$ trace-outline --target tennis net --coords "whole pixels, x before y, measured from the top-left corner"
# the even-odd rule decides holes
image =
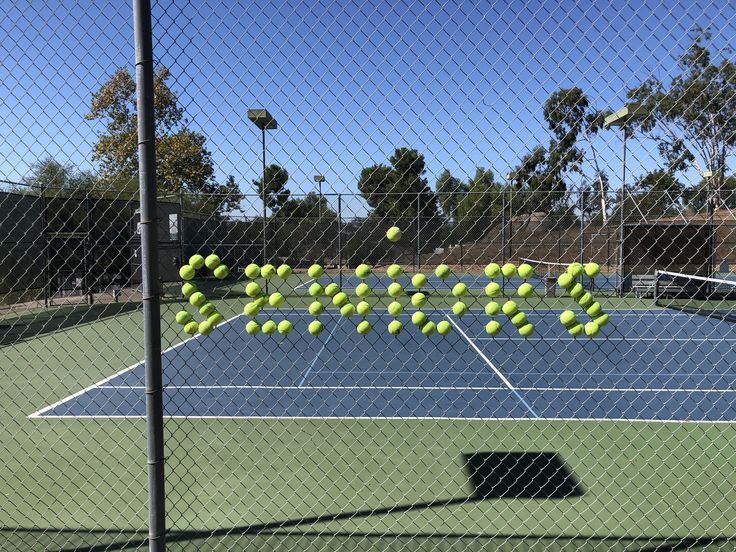
[[[525,263],[530,265],[533,267],[535,276],[541,279],[553,277],[556,278],[563,273],[565,273],[570,265],[570,263],[566,263],[547,261],[538,260],[527,258],[520,258],[520,263]],[[595,279],[582,274],[580,281],[584,288],[591,290],[593,290],[595,286]]]
[[[666,271],[655,271],[654,299],[657,306],[734,322],[736,318],[736,280],[721,279]]]

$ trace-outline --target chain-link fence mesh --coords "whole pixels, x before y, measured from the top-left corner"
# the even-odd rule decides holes
[[[732,550],[736,541],[736,337],[736,179],[732,167],[736,133],[736,68],[733,58],[736,10],[728,3],[369,3],[156,3],[152,5],[158,261],[163,383],[166,536],[170,550]],[[128,4],[2,5],[3,56],[0,66],[0,398],[4,407],[0,427],[0,550],[131,550],[148,548],[149,513],[144,354],[145,247],[139,179],[133,10]]]

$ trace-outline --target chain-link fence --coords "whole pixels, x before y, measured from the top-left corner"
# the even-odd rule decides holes
[[[736,8],[728,3],[571,4],[567,3],[153,3],[1,5],[5,51],[0,63],[0,421],[0,550],[504,550],[733,550],[736,546],[736,337],[736,179],[732,167],[736,135],[736,68],[731,47],[736,37]]]

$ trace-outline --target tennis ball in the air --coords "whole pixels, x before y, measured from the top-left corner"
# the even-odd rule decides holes
[[[582,296],[580,296],[577,300],[580,306],[586,309],[591,305],[593,301],[593,297],[592,296],[589,292],[585,292]]]
[[[216,311],[215,306],[211,303],[206,303],[200,307],[199,310],[200,314],[207,317]]]
[[[568,273],[564,273],[559,276],[557,281],[558,285],[564,289],[568,289],[572,287],[574,283],[574,278]]]
[[[490,316],[494,316],[498,315],[501,309],[499,304],[498,303],[494,301],[489,301],[491,302],[487,303],[484,310],[485,310],[486,315]]]
[[[187,323],[186,323],[184,327],[184,332],[190,335],[194,335],[198,332],[199,326],[199,324],[195,321],[191,321]]]
[[[582,296],[585,292],[584,287],[579,283],[575,283],[569,290],[568,292],[571,297],[575,299],[577,299]]]
[[[196,273],[194,268],[188,264],[183,266],[179,270],[179,275],[182,280],[189,280],[193,279]]]
[[[511,317],[518,312],[518,305],[514,301],[508,300],[510,301],[505,302],[502,308],[503,313],[509,317]]]
[[[576,278],[582,275],[584,270],[583,265],[577,262],[574,262],[569,265],[566,272]]]
[[[246,304],[245,303],[243,311],[246,316],[252,317],[256,316],[259,312],[260,308],[256,302],[250,302]]]
[[[370,304],[366,301],[362,301],[357,304],[356,309],[359,315],[364,316],[368,315],[371,311],[372,309]]]
[[[403,286],[397,282],[393,282],[387,287],[387,292],[390,296],[395,298],[401,296],[403,293]]]
[[[587,276],[592,277],[597,276],[600,272],[600,265],[594,262],[588,262],[584,267],[584,271]]]
[[[532,266],[526,263],[522,263],[518,268],[518,275],[523,279],[530,279],[533,275],[533,270]]]
[[[286,300],[282,293],[278,292],[273,292],[270,296],[268,300],[269,304],[273,307],[278,307],[284,304]]]
[[[602,312],[602,308],[599,302],[595,301],[590,305],[586,308],[586,312],[591,318],[595,319]]]
[[[251,279],[257,279],[260,275],[260,266],[254,263],[251,263],[245,267],[244,272],[245,276]]]
[[[257,297],[255,297],[253,302],[260,308],[262,308],[268,303],[268,299],[265,295],[261,295]]]
[[[273,265],[269,263],[270,264],[265,264],[261,269],[261,276],[265,279],[269,279],[273,278],[276,274],[276,269]]]
[[[486,333],[492,336],[494,336],[498,334],[501,330],[501,325],[499,322],[495,321],[491,321],[486,324],[485,329]]]
[[[439,279],[444,280],[451,275],[451,271],[448,265],[444,264],[439,264],[435,270],[435,274]],[[439,332],[439,325],[438,330]]]
[[[595,337],[598,333],[600,328],[596,322],[591,321],[591,322],[586,323],[584,329],[586,334],[590,337]]]
[[[528,337],[532,335],[534,331],[534,325],[530,323],[526,323],[525,325],[521,326],[518,330],[520,335],[524,337]]]
[[[333,304],[338,307],[341,307],[347,303],[348,303],[349,299],[346,293],[342,292],[337,292],[332,299]]]
[[[215,277],[222,280],[228,277],[230,273],[228,267],[224,265],[221,264],[214,269],[213,273]]]
[[[340,292],[340,289],[337,283],[331,282],[333,283],[328,284],[324,289],[325,294],[330,297],[333,297]]]
[[[399,264],[392,264],[387,268],[386,272],[389,277],[395,280],[399,278],[402,274],[402,270]]]
[[[292,268],[287,264],[282,264],[278,267],[277,271],[277,274],[280,278],[285,280],[287,279],[291,276],[292,272]]]
[[[488,297],[497,297],[501,295],[501,286],[495,282],[491,282],[485,286],[485,292]]]
[[[425,294],[420,292],[418,292],[411,295],[411,304],[414,306],[419,308],[424,306],[427,302],[427,298]]]
[[[398,241],[401,237],[402,234],[400,229],[396,226],[392,226],[392,227],[388,229],[386,235],[389,240],[390,241],[394,242]]]
[[[564,310],[561,314],[559,318],[561,323],[566,327],[570,328],[569,327],[577,323],[576,315],[573,311],[569,310]]]
[[[505,263],[501,269],[502,274],[507,278],[511,278],[515,275],[517,271],[516,266],[512,263]]]
[[[177,323],[181,325],[186,325],[188,322],[192,320],[192,317],[190,313],[186,311],[183,310],[178,312],[177,313],[175,318]]]
[[[210,322],[215,326],[223,322],[224,322],[224,318],[221,314],[217,312],[214,312],[208,316],[208,321]]]
[[[493,262],[487,265],[484,270],[484,274],[489,278],[494,278],[501,274],[501,267],[497,263]]]
[[[468,305],[461,301],[457,301],[459,302],[454,303],[452,307],[452,309],[453,313],[457,316],[461,316],[465,315],[468,311]]]
[[[422,333],[427,336],[428,336],[434,333],[436,329],[436,327],[434,323],[430,321],[427,321],[421,328]]]
[[[348,304],[343,305],[340,310],[341,315],[347,318],[349,318],[354,315],[356,310],[354,306],[350,303],[346,303]]]
[[[598,326],[602,328],[603,327],[608,324],[609,320],[609,315],[606,313],[602,313],[600,316],[596,317],[594,321],[598,324]]]
[[[198,328],[199,333],[203,335],[208,335],[214,330],[214,326],[209,320],[205,320],[205,321],[199,323]]]
[[[371,269],[369,265],[365,264],[360,264],[355,270],[355,275],[361,279],[365,279],[369,277],[371,273]]]
[[[400,302],[394,301],[388,305],[387,309],[389,313],[393,316],[397,316],[403,311],[403,307]]]
[[[200,307],[205,304],[206,300],[205,295],[200,292],[196,292],[190,296],[189,300],[191,305],[196,307]]]
[[[283,335],[288,335],[293,329],[293,325],[290,321],[286,320],[283,320],[278,323],[277,328],[278,332]]]
[[[215,254],[211,254],[206,257],[205,261],[205,265],[208,269],[213,270],[219,266],[221,262],[219,257]]]
[[[188,282],[182,285],[182,293],[184,297],[190,297],[193,293],[197,291],[197,286],[192,283]]]
[[[520,311],[511,317],[512,324],[518,328],[524,326],[527,322],[527,317],[525,313]]]
[[[412,277],[411,281],[413,286],[419,289],[427,285],[427,276],[422,273],[417,273]]]
[[[403,329],[403,324],[397,320],[392,320],[388,325],[388,330],[389,334],[393,335],[397,335],[400,334]]]
[[[528,283],[524,283],[519,286],[518,291],[518,295],[523,298],[527,298],[532,296],[534,292],[534,289],[532,285]]]
[[[450,323],[446,321],[442,321],[437,324],[437,331],[440,335],[444,336],[450,333],[452,327]]]
[[[325,308],[325,306],[321,303],[317,301],[313,301],[309,306],[308,309],[311,315],[318,316],[324,312]]]
[[[314,278],[318,278],[320,277],[324,274],[324,270],[322,266],[318,264],[312,264],[308,269],[308,273],[309,277]]]
[[[324,289],[322,285],[316,282],[313,282],[308,289],[308,291],[309,295],[313,297],[318,297],[323,295],[324,293]]]
[[[371,292],[371,288],[365,283],[364,282],[355,287],[355,294],[359,297],[363,298],[368,296]]]
[[[428,320],[428,319],[425,313],[421,311],[417,311],[412,314],[411,319],[412,323],[421,328]]]
[[[260,324],[254,320],[251,320],[246,324],[245,329],[247,333],[251,335],[255,335],[259,333],[261,328],[260,329]]]
[[[252,298],[257,296],[261,294],[261,288],[259,284],[255,282],[249,282],[245,287],[245,292],[247,296]]]
[[[205,258],[201,255],[200,254],[196,254],[192,256],[191,256],[188,263],[194,268],[196,269],[200,269],[204,266],[205,262]]]
[[[263,333],[267,335],[271,335],[275,333],[277,330],[277,324],[272,320],[266,320],[268,321],[264,322],[261,329]]]
[[[577,324],[573,325],[569,328],[568,329],[568,333],[573,336],[577,336],[581,335],[584,331],[584,327],[582,323],[575,323]]]
[[[356,327],[357,332],[361,335],[366,335],[370,332],[372,328],[370,323],[368,321],[364,320],[363,319]]]
[[[464,296],[467,295],[468,291],[467,285],[461,282],[462,283],[458,283],[453,286],[452,291],[452,295],[459,298]]]

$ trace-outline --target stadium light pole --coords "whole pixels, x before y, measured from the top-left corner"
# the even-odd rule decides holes
[[[322,175],[314,175],[314,180],[318,185],[319,202],[318,203],[318,219],[321,224],[321,207],[323,195],[322,194],[322,183],[327,179]]]
[[[260,108],[255,109],[248,109],[247,114],[249,119],[255,126],[261,130],[262,138],[262,190],[261,194],[262,204],[263,229],[262,244],[262,258],[264,266],[268,261],[266,248],[267,246],[266,235],[267,224],[266,219],[266,130],[273,130],[277,128],[277,121],[266,109]]]

